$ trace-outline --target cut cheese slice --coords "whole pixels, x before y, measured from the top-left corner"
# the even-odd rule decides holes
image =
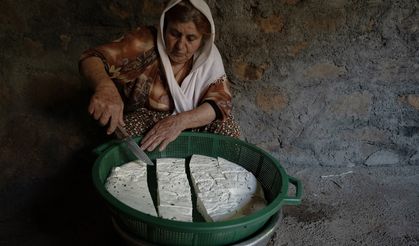
[[[105,187],[112,195],[123,203],[137,210],[150,215],[157,216],[157,214],[148,188],[147,179],[147,166],[144,162],[137,160],[114,168],[108,178]]]
[[[194,187],[196,193],[203,192],[214,189],[210,187],[216,186],[216,180],[221,180],[225,179],[222,173],[220,172],[218,164],[218,159],[210,157],[201,155],[193,155],[190,161],[190,170],[192,183]]]
[[[266,206],[266,201],[262,187],[253,174],[241,166],[220,157],[218,157],[219,165],[226,179],[230,181],[231,184],[233,184],[230,188],[230,192],[234,195],[241,195],[237,212],[238,217],[251,214],[258,211]]]
[[[220,169],[224,176],[227,183],[226,185],[229,186],[229,190],[233,193],[238,194],[254,194],[258,186],[256,177],[244,168],[236,164],[225,159],[219,157],[218,160]]]
[[[206,221],[224,221],[243,216],[257,211],[266,206],[262,188],[252,173],[248,172],[245,168],[222,158],[217,159],[198,155],[193,155],[190,162],[191,178],[197,197],[197,208]]]
[[[169,158],[161,158],[156,161],[158,196],[157,194],[159,216],[166,219],[182,221],[192,221],[192,207],[191,192],[188,179],[185,170],[185,159]]]

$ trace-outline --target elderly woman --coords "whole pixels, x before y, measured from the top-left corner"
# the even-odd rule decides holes
[[[150,151],[158,147],[161,151],[184,130],[201,131],[216,133],[236,137],[240,136],[239,129],[231,114],[231,96],[221,57],[214,43],[215,28],[209,7],[203,0],[171,0],[163,12],[160,21],[160,26],[157,31],[155,27],[140,27],[133,31],[128,33],[116,41],[87,50],[82,54],[79,65],[81,73],[90,83],[94,91],[88,109],[89,113],[103,125],[108,125],[107,133],[112,134],[118,125],[126,128],[127,132],[132,135],[145,135],[141,143],[141,147]]]

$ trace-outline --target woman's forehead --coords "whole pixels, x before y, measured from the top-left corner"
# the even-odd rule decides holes
[[[188,35],[194,35],[201,34],[198,30],[194,22],[192,21],[188,21],[190,22],[169,22],[168,25],[168,29],[171,30],[175,30],[183,34]]]

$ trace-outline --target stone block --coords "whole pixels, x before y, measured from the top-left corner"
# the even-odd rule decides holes
[[[398,30],[399,30],[402,37],[409,43],[416,44],[416,47],[418,47],[419,35],[419,16],[417,12],[418,11],[412,11],[410,15],[403,19],[399,25],[398,23]]]
[[[312,14],[314,15],[310,18],[306,18],[304,21],[304,25],[307,30],[311,33],[316,32],[336,32],[339,28],[341,26],[345,24],[345,17],[342,11],[335,10],[337,11],[329,12],[328,14],[320,15]]]
[[[332,7],[335,8],[344,8],[345,4],[349,3],[348,2],[347,0],[334,0],[330,1],[327,1],[327,4]]]
[[[256,65],[254,64],[248,63],[241,61],[234,61],[233,64],[233,71],[234,73],[237,77],[238,78],[242,80],[260,80],[265,72],[265,70],[270,66],[267,64]]]
[[[283,0],[283,4],[284,3],[288,5],[296,5],[302,1],[300,0]]]
[[[411,138],[415,136],[419,136],[419,126],[403,126],[405,127],[400,127],[400,129],[399,130],[402,135],[406,137]]]
[[[327,63],[319,63],[307,69],[304,73],[305,77],[308,79],[333,79],[345,74],[347,72],[345,67],[339,67],[333,64]]]
[[[378,151],[369,156],[365,162],[365,165],[370,166],[390,165],[395,165],[399,164],[400,160],[400,159],[399,155],[391,151],[385,150],[382,150]]]
[[[375,153],[380,150],[380,148],[373,144],[363,142],[359,144],[355,150],[356,152],[357,157],[356,158],[358,162],[359,163],[363,163],[369,157],[374,153]]]
[[[288,104],[288,100],[287,96],[283,94],[283,92],[275,88],[274,88],[268,87],[270,88],[264,88],[256,93],[256,105],[262,110],[266,112],[281,111],[286,108]]]
[[[399,100],[404,103],[408,104],[417,110],[419,110],[419,95],[411,94],[407,95],[403,95],[399,97]]]
[[[372,96],[369,92],[364,91],[362,92],[357,92],[347,95],[339,96],[332,106],[331,111],[337,116],[342,118],[346,118],[363,119],[367,118],[369,114]]]
[[[285,19],[283,16],[279,15],[273,15],[266,18],[257,18],[256,21],[257,25],[258,25],[262,32],[267,33],[278,33],[282,32],[285,24]]]
[[[408,95],[407,97],[407,101],[409,104],[410,105],[416,109],[417,110],[419,110],[419,96],[417,95]]]
[[[390,135],[385,131],[371,126],[366,126],[368,127],[364,127],[355,129],[349,129],[344,131],[342,135],[346,140],[351,141],[360,141],[368,143],[377,143],[390,144],[391,142],[389,138]]]
[[[302,51],[308,47],[308,42],[303,41],[305,42],[300,42],[288,47],[289,55],[293,57],[297,57],[301,52]]]
[[[419,152],[417,153],[410,158],[409,163],[411,165],[419,165]]]

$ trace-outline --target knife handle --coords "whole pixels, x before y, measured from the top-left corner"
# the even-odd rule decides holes
[[[118,138],[122,139],[130,137],[130,136],[127,132],[125,128],[119,125],[118,125],[116,129],[116,134]]]

